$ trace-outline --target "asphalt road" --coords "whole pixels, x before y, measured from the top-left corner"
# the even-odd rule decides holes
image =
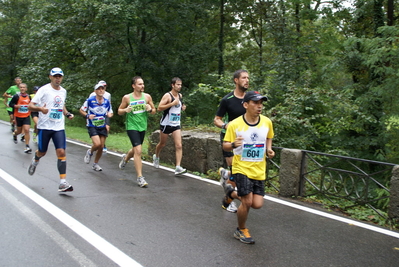
[[[43,157],[33,177],[27,174],[27,168],[33,156],[23,153],[24,145],[20,142],[14,145],[8,124],[0,123],[1,148],[0,153],[0,266],[28,266],[32,267],[61,266],[227,266],[275,266],[399,266],[399,236],[397,232],[392,232],[373,227],[367,228],[357,226],[355,222],[338,221],[310,210],[305,210],[274,201],[275,197],[267,196],[263,209],[250,211],[247,225],[257,243],[253,245],[245,245],[234,239],[233,234],[236,224],[236,215],[222,210],[220,203],[223,191],[218,183],[191,175],[176,176],[168,168],[154,169],[151,164],[144,164],[143,172],[149,184],[148,188],[137,187],[134,165],[131,161],[123,172],[117,167],[121,156],[112,152],[103,156],[100,162],[104,172],[96,172],[82,160],[88,147],[73,143],[67,144],[67,178],[75,190],[69,193],[58,193],[59,181],[54,148],[51,144],[47,155]],[[195,151],[184,151],[184,155]]]

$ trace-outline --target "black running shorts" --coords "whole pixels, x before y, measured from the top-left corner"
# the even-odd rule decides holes
[[[238,196],[243,196],[247,195],[252,192],[254,194],[260,195],[263,196],[265,195],[265,188],[264,190],[265,184],[265,180],[256,180],[248,178],[247,176],[239,173],[235,173],[237,174],[233,174],[234,179],[236,183]]]
[[[160,125],[160,131],[165,134],[170,134],[177,130],[178,130],[182,128],[179,126],[166,126]]]
[[[24,125],[31,125],[30,117],[29,116],[24,118],[18,117],[15,118],[17,127],[22,127]]]
[[[100,135],[107,137],[108,135],[108,131],[107,133],[106,127],[87,127],[88,131],[90,137]]]
[[[127,130],[127,133],[133,147],[135,147],[143,144],[144,139],[146,131],[145,133],[145,131]]]

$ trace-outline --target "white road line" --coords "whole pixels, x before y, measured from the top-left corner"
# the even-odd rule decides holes
[[[61,235],[51,226],[43,220],[30,209],[26,206],[18,199],[0,185],[0,190],[1,196],[7,200],[33,225],[37,226],[45,235],[49,237],[65,251],[67,251],[70,256],[75,259],[78,264],[83,267],[96,267],[97,265],[88,258],[78,249]]]
[[[1,169],[0,170],[0,177],[2,178],[18,190],[40,206],[68,227],[109,258],[114,262],[120,266],[132,267],[136,267],[143,266],[131,258],[114,246],[101,237],[91,230],[69,215],[42,197],[24,185],[16,179]]]
[[[370,230],[376,232],[397,238],[399,238],[399,233],[371,225],[342,217],[325,212],[317,210],[296,204],[273,197],[268,196],[264,196],[264,199],[271,201],[307,212],[321,216],[338,221]]]

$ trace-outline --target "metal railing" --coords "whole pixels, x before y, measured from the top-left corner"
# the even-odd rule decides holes
[[[394,164],[336,155],[310,151],[302,150],[302,163],[300,177],[299,196],[304,197],[319,195],[331,202],[331,205],[343,210],[357,206],[366,206],[371,209],[380,216],[386,219],[387,206],[390,196],[389,185]],[[280,161],[280,156],[282,148],[277,147],[273,147],[276,153],[276,157],[271,160],[268,159],[266,186],[276,191],[279,191],[278,183],[280,166],[276,163]]]
[[[265,184],[266,188],[272,188],[275,192],[279,192],[280,191],[279,186],[279,179],[280,165],[278,164],[280,161],[280,156],[282,148],[278,147],[272,147],[275,152],[275,156],[273,159],[267,158],[266,179]]]

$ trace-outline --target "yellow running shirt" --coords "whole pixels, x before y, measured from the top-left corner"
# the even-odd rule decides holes
[[[240,173],[246,175],[248,178],[256,180],[266,180],[266,156],[267,154],[266,139],[270,139],[274,137],[274,133],[272,123],[270,119],[260,114],[260,119],[257,124],[251,125],[246,122],[243,116],[238,117],[229,123],[226,134],[223,140],[231,143],[235,141],[236,137],[240,136],[244,138],[242,146],[238,147],[233,150],[234,154],[232,166],[232,174]]]

